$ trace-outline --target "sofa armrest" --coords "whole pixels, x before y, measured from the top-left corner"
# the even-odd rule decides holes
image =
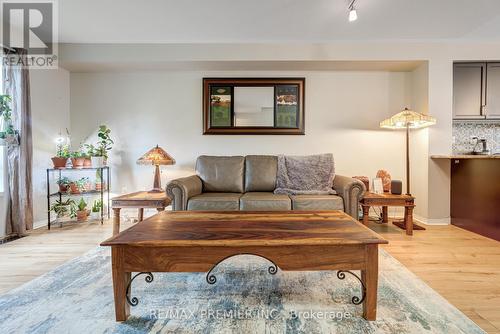
[[[359,202],[362,198],[366,190],[365,185],[360,181],[356,179],[349,177],[339,175],[335,175],[333,183],[333,188],[337,193],[337,194],[343,198],[344,204],[344,211],[355,219],[359,219],[358,214]]]
[[[168,184],[166,190],[167,194],[172,200],[172,211],[183,211],[187,210],[187,203],[189,198],[202,193],[202,182],[200,178],[196,175],[190,176],[173,180]]]

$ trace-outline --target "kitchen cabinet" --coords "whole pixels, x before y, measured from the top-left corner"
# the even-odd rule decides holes
[[[483,110],[486,100],[486,63],[454,63],[453,80],[453,119],[486,119]]]
[[[468,63],[455,63],[453,73],[453,119],[457,120],[464,119],[474,120],[491,119],[496,119],[500,120],[500,62],[470,62]]]
[[[487,119],[500,119],[500,63],[488,63],[486,75],[487,75],[486,90],[486,105],[484,109],[485,114]]]

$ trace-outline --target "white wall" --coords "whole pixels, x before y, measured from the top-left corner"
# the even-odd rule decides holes
[[[34,216],[35,226],[42,224],[46,224],[47,219],[46,180],[46,169],[52,166],[51,158],[55,153],[55,140],[59,133],[65,133],[65,129],[70,128],[69,101],[70,94],[69,90],[70,84],[70,76],[68,71],[63,69],[56,70],[33,70],[30,72],[31,86],[31,97],[33,140],[33,196]]]
[[[337,174],[374,176],[379,168],[388,169],[395,179],[404,179],[404,138],[400,132],[380,131],[379,122],[395,113],[412,101],[407,72],[279,72],[246,73],[236,72],[192,72],[167,71],[163,72],[105,73],[71,73],[71,125],[74,142],[91,134],[100,123],[108,125],[117,144],[110,158],[113,171],[112,185],[114,193],[152,188],[153,167],[135,165],[136,158],[158,143],[177,160],[177,165],[164,168],[163,185],[169,179],[193,173],[195,158],[201,154],[237,155],[254,154],[306,154],[331,152],[335,155]],[[207,136],[202,136],[202,90],[201,79],[205,76],[235,76],[306,76],[306,136],[301,136]]]

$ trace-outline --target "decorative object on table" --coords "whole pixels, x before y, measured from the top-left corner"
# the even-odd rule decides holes
[[[66,218],[72,218],[76,217],[77,206],[73,199],[68,199],[64,201],[61,200],[57,200],[50,206],[49,211],[53,211],[56,215],[56,222],[62,224],[62,221]]]
[[[203,78],[203,109],[204,129],[203,134],[265,134],[304,135],[304,110],[305,78]]]
[[[278,162],[276,186],[273,194],[302,195],[308,194],[313,195],[321,195],[336,194],[332,187],[333,182],[335,175],[334,159],[332,154],[317,154],[319,155],[299,156],[292,156],[278,155]]]
[[[16,130],[14,128],[11,116],[12,116],[12,111],[10,107],[10,102],[11,104],[12,99],[10,95],[0,95],[0,116],[3,121],[3,127],[0,132],[0,139],[3,139],[7,145],[19,145],[19,132]]]
[[[401,195],[402,193],[402,181],[398,180],[392,180],[391,183],[391,194],[397,195]]]
[[[353,176],[354,179],[357,179],[361,181],[365,185],[366,191],[369,191],[370,189],[370,181],[369,177],[365,176]]]
[[[88,214],[89,214],[87,208],[86,210],[87,205],[86,200],[85,202],[84,198],[81,198],[77,206],[78,207],[78,211],[77,209],[76,213],[77,222],[82,222],[87,220]]]
[[[383,184],[382,179],[380,178],[374,178],[372,182],[373,184],[373,192],[377,194],[381,194],[384,193]]]
[[[153,189],[149,192],[162,192],[164,191],[161,187],[160,165],[171,165],[175,164],[175,160],[164,150],[157,145],[147,152],[137,160],[137,164],[147,165],[151,165],[155,166],[155,174],[154,178]]]
[[[383,189],[384,192],[390,192],[391,190],[391,175],[385,170],[379,170],[376,175],[376,178],[378,178],[382,179]]]
[[[381,128],[394,129],[406,129],[406,176],[407,188],[406,194],[409,195],[411,194],[410,189],[410,164],[409,141],[410,129],[416,129],[428,127],[432,125],[436,124],[436,118],[416,112],[407,108],[404,109],[404,110],[385,120],[379,123]]]
[[[363,211],[363,217],[362,221],[364,225],[368,225],[369,219],[369,212],[370,206],[382,206],[382,223],[388,223],[388,206],[404,207],[405,209],[403,222],[393,221],[393,224],[405,230],[407,235],[412,235],[414,230],[424,230],[426,229],[413,223],[413,209],[415,206],[414,201],[414,197],[407,195],[394,195],[386,193],[377,194],[373,192],[366,192],[360,201]]]
[[[165,192],[152,192],[142,191],[133,193],[121,195],[112,199],[112,205],[114,217],[113,220],[113,235],[119,234],[120,228],[120,212],[122,208],[138,208],[138,221],[143,221],[144,208],[148,208],[155,209],[159,212],[164,211],[167,206],[171,204],[171,199],[167,196]]]
[[[104,186],[98,190],[94,190],[90,177],[85,176],[78,179],[68,177],[67,175],[78,173],[78,175],[94,172],[95,168],[81,169],[70,168],[62,169],[56,169],[50,168],[46,170],[47,207],[48,215],[47,219],[48,223],[47,226],[50,231],[52,222],[51,215],[53,211],[51,208],[55,199],[59,202],[64,202],[64,199],[71,198],[85,192],[85,199],[88,207],[93,195],[98,198],[98,202],[94,202],[96,208],[99,207],[98,214],[93,216],[96,219],[100,219],[102,225],[103,224],[105,213],[110,218],[110,208],[109,204],[110,198],[110,191],[109,186]],[[104,167],[98,169],[101,180],[104,177],[103,170],[106,170],[106,184],[109,185],[110,177],[110,167]],[[55,193],[52,182],[57,183],[58,187]],[[59,219],[58,221],[62,226],[62,220]],[[61,191],[66,187],[66,192]],[[104,201],[106,192],[106,202]],[[76,210],[75,215],[76,218]]]

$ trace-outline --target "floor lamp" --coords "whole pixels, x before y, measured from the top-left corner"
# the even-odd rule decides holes
[[[410,187],[410,155],[409,138],[411,129],[415,129],[424,128],[436,124],[436,119],[430,116],[419,113],[409,109],[405,108],[404,110],[385,120],[379,123],[381,128],[394,129],[402,129],[406,130],[406,177],[407,189],[406,194],[411,196]]]

